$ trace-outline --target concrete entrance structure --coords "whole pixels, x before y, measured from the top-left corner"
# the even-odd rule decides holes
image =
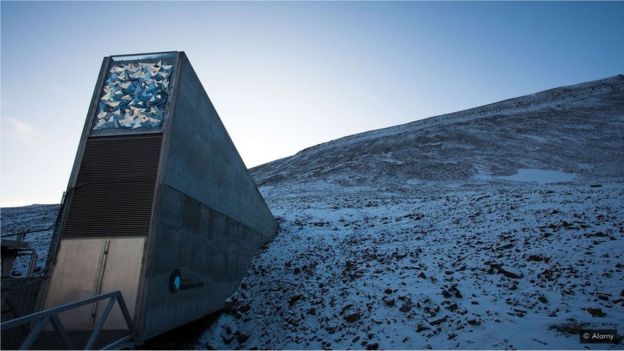
[[[111,56],[104,59],[92,99],[66,193],[66,200],[55,234],[58,244],[53,251],[52,275],[45,299],[45,308],[120,289],[134,318],[136,340],[141,341],[199,318],[223,307],[226,298],[237,289],[258,249],[275,234],[275,221],[186,56],[182,51],[150,54]],[[69,330],[89,329],[103,306],[84,307],[61,318]],[[109,330],[122,329],[124,325],[119,311],[104,326]]]

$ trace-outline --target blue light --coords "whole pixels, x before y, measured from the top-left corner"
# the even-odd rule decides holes
[[[109,67],[100,98],[96,115],[93,122],[92,134],[113,133],[123,133],[141,131],[156,131],[161,130],[165,116],[165,109],[171,88],[171,76],[173,72],[173,63],[170,56],[151,55],[148,60],[142,56],[128,56],[123,59],[115,58]],[[141,57],[141,61],[136,60]]]

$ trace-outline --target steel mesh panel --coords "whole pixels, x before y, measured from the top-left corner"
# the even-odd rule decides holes
[[[154,135],[89,138],[86,143],[85,152],[80,167],[77,184],[70,195],[70,203],[61,236],[67,237],[146,236],[148,231],[159,158],[162,134]]]

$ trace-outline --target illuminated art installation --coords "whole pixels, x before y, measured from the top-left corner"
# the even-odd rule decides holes
[[[113,63],[108,72],[103,88],[102,95],[99,101],[97,113],[92,129],[93,132],[108,129],[152,129],[161,127],[164,119],[165,107],[169,94],[170,79],[173,69],[173,64],[164,64],[160,61],[154,63],[136,62],[122,62]]]

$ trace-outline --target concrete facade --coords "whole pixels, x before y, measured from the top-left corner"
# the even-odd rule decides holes
[[[245,166],[185,54],[181,52],[178,65],[178,79],[175,91],[174,108],[165,128],[159,177],[146,259],[139,314],[140,338],[147,338],[222,308],[226,298],[236,290],[258,249],[271,238],[275,230],[275,221]],[[179,269],[190,287],[172,294],[166,287],[174,269]]]
[[[143,247],[139,250],[126,250],[127,254],[141,257],[115,257],[115,261],[140,264],[129,271],[139,271],[137,283],[137,274],[124,274],[122,270],[107,271],[108,263],[99,269],[101,273],[83,284],[99,287],[99,294],[137,284],[138,288],[133,290],[134,296],[123,296],[131,306],[136,329],[132,332],[139,342],[202,317],[224,307],[226,298],[236,290],[249,267],[253,256],[275,233],[276,223],[185,54],[175,53],[173,79],[163,127],[159,132],[134,136],[130,130],[127,134],[100,136],[88,133],[95,118],[98,99],[108,68],[115,57],[105,58],[77,154],[69,185],[65,213],[60,213],[58,256],[82,254],[62,249],[71,246],[71,240],[100,242],[105,238],[113,247],[116,241],[140,238]],[[126,143],[147,143],[150,136],[162,136],[149,218],[149,230],[133,232],[133,227],[126,227],[122,221],[112,226],[99,224],[89,227],[89,237],[63,235],[64,224],[73,211],[86,211],[85,207],[74,209],[72,191],[97,186],[106,189],[108,184],[95,183],[105,181],[110,177],[89,178],[83,175],[94,174],[93,167],[106,163],[106,154],[90,164],[92,168],[87,172],[81,168],[88,158],[89,146],[105,137],[108,144],[124,139]],[[79,281],[83,278],[61,264],[55,264],[53,268],[52,282],[47,305],[71,302],[73,293],[63,289],[62,281]],[[98,264],[103,259],[91,254],[79,259],[85,266]],[[146,199],[144,194],[133,194],[130,186],[127,195]],[[54,262],[68,262],[68,257],[55,257]],[[111,322],[108,329],[115,329],[115,323]],[[107,223],[105,217],[97,223]],[[78,232],[74,224],[72,233]]]

